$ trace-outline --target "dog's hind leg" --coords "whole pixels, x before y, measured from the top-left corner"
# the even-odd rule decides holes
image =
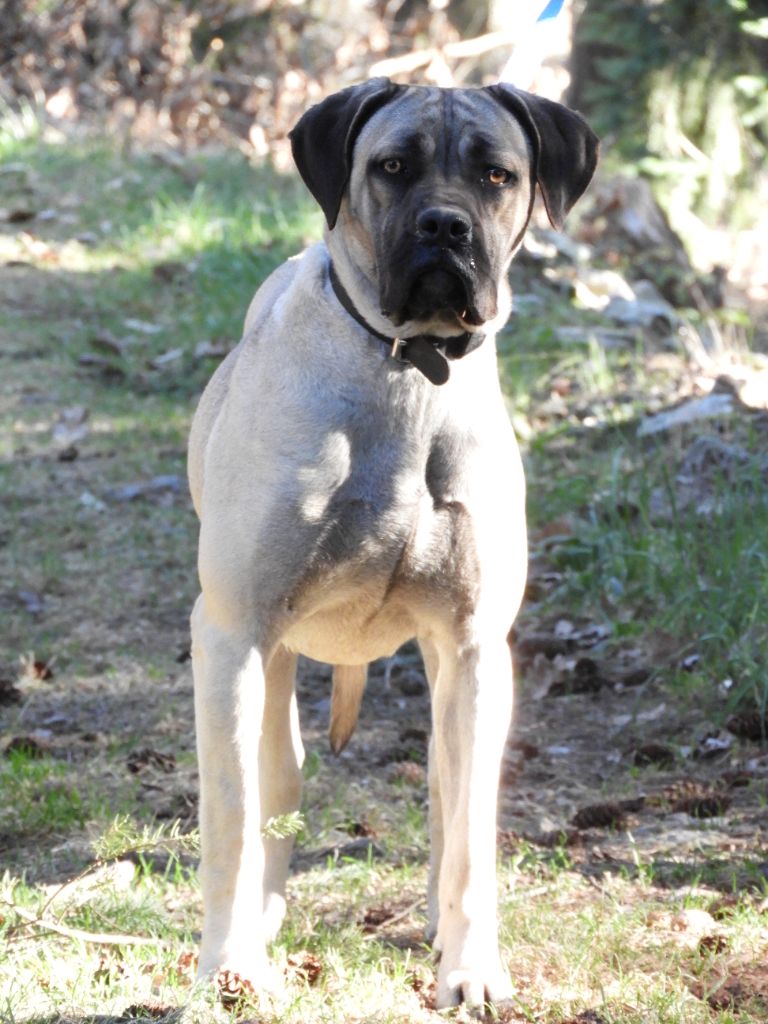
[[[192,645],[200,784],[201,880],[204,908],[203,936],[199,964],[200,977],[210,976],[221,968],[235,971],[259,989],[275,988],[267,956],[263,914],[264,847],[261,830],[259,763],[256,738],[260,735],[264,708],[265,682],[262,657],[249,636],[224,626],[207,611],[205,597],[200,596],[192,613]]]
[[[259,772],[262,828],[267,822],[298,810],[301,797],[303,752],[295,690],[296,656],[280,646],[273,655],[267,667],[265,685],[265,701],[262,734],[259,750]],[[263,839],[265,860],[263,897],[265,938],[269,941],[277,934],[285,913],[285,888],[294,835],[281,838],[265,835]]]

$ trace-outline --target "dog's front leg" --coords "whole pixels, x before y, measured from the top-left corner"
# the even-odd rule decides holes
[[[428,900],[428,917],[426,935],[427,941],[434,941],[437,934],[439,915],[439,881],[444,842],[442,808],[435,730],[430,738],[428,757],[428,779],[429,801],[428,807],[430,858],[427,896]],[[436,646],[429,640],[420,639],[419,644],[432,699],[434,705],[439,666],[439,656]]]
[[[263,915],[264,847],[261,830],[258,750],[265,702],[265,674],[261,656],[248,636],[221,628],[206,612],[204,596],[199,597],[192,614],[192,642],[197,740],[200,779],[201,883],[204,907],[203,934],[199,967],[200,977],[210,976],[220,969],[234,970],[258,989],[272,988],[266,949],[266,938]]]
[[[499,769],[512,709],[512,669],[510,652],[503,633],[492,639],[475,639],[459,648],[448,642],[438,643],[439,665],[433,696],[433,740],[442,815],[443,847],[439,871],[439,920],[435,946],[440,952],[437,1003],[440,1008],[463,1002],[475,1009],[487,1002],[498,1004],[511,996],[511,983],[499,956],[496,905],[496,818]]]

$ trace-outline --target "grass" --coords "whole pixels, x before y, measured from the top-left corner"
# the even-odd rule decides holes
[[[4,739],[36,734],[45,756],[16,751],[0,760],[0,848],[7,873],[0,894],[0,1019],[8,1024],[140,1018],[230,1021],[238,1017],[269,1022],[427,1022],[441,1019],[428,1004],[434,964],[425,944],[426,784],[419,768],[396,780],[366,752],[364,732],[352,761],[330,761],[309,703],[306,715],[308,753],[297,871],[290,882],[290,914],[272,953],[289,977],[285,1006],[224,1009],[193,982],[200,909],[192,851],[177,838],[193,829],[195,784],[186,616],[193,601],[195,524],[184,486],[185,441],[194,400],[217,361],[196,348],[228,349],[237,339],[248,300],[264,275],[319,231],[320,217],[297,182],[251,166],[234,154],[202,154],[180,162],[120,151],[92,135],[51,136],[27,113],[0,128],[0,207],[38,215],[0,233],[0,300],[1,676],[16,685],[19,701],[1,709]],[[609,350],[596,341],[594,316],[547,290],[542,306],[526,306],[500,340],[500,366],[513,417],[526,444],[534,568],[555,580],[526,608],[523,623],[545,623],[564,616],[606,626],[600,655],[640,646],[668,698],[717,713],[766,704],[765,550],[768,516],[760,459],[765,427],[744,414],[720,422],[719,440],[747,451],[747,459],[691,495],[676,478],[700,427],[655,440],[638,439],[636,428],[654,390],[665,399],[673,386],[640,337]],[[764,854],[759,842],[741,858],[710,845],[702,822],[699,848],[651,852],[641,845],[600,858],[564,845],[549,850],[522,838],[501,847],[499,879],[502,940],[518,990],[510,1020],[559,1024],[591,1009],[607,1024],[750,1024],[765,1014]],[[53,430],[65,411],[81,406],[89,411],[73,458],[63,460]],[[371,829],[375,848],[357,859],[344,852],[354,825]],[[127,766],[145,748],[177,758],[172,771],[151,760],[135,772]],[[18,670],[19,656],[52,664],[51,679]],[[120,489],[160,477],[177,482],[125,498]],[[731,974],[742,986],[731,1000],[715,997]],[[91,942],[82,932],[127,935],[125,942]],[[701,655],[694,673],[679,670],[683,655]],[[652,776],[637,769],[627,785],[652,785]],[[727,701],[715,697],[718,682],[733,678]],[[710,914],[701,940],[693,909]],[[314,694],[327,682],[310,667]],[[316,983],[306,980],[310,965],[320,966]],[[103,872],[115,858],[122,866],[116,875]]]
[[[740,478],[728,480],[715,476],[704,498],[717,511],[704,513],[693,507],[676,508],[679,489],[665,449],[658,444],[638,449],[629,436],[624,444],[618,444],[603,467],[603,478],[582,480],[589,504],[576,510],[572,534],[550,553],[554,567],[564,571],[564,583],[550,595],[550,605],[577,606],[609,623],[617,639],[636,633],[661,633],[677,638],[680,655],[698,652],[706,677],[715,681],[733,679],[730,707],[755,705],[764,711],[768,692],[762,667],[768,655],[768,636],[764,614],[768,592],[763,538],[768,528],[768,499],[762,482],[756,478],[756,460]],[[540,493],[536,500],[546,502],[549,495]],[[556,484],[555,502],[561,492]]]
[[[90,816],[98,811],[98,801],[94,794],[83,791],[74,772],[68,771],[66,766],[46,758],[39,760],[22,747],[9,753],[0,768],[0,778],[5,798],[0,825],[5,830],[29,834],[82,828]]]

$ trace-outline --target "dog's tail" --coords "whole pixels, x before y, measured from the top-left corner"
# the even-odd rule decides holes
[[[333,669],[329,734],[330,744],[334,754],[339,755],[348,742],[356,726],[367,676],[368,665],[349,666],[337,665]]]

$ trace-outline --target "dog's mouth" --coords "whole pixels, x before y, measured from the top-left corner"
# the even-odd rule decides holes
[[[446,269],[438,268],[426,272],[416,278],[407,296],[404,309],[407,319],[425,320],[440,314],[447,313],[462,316],[468,309],[468,289],[466,283],[458,274]]]
[[[448,324],[457,324],[465,330],[480,326],[485,320],[475,305],[472,286],[467,276],[457,269],[450,267],[433,267],[416,275],[409,286],[403,289],[390,309],[383,309],[384,314],[397,326],[407,321],[424,322],[442,320]]]

